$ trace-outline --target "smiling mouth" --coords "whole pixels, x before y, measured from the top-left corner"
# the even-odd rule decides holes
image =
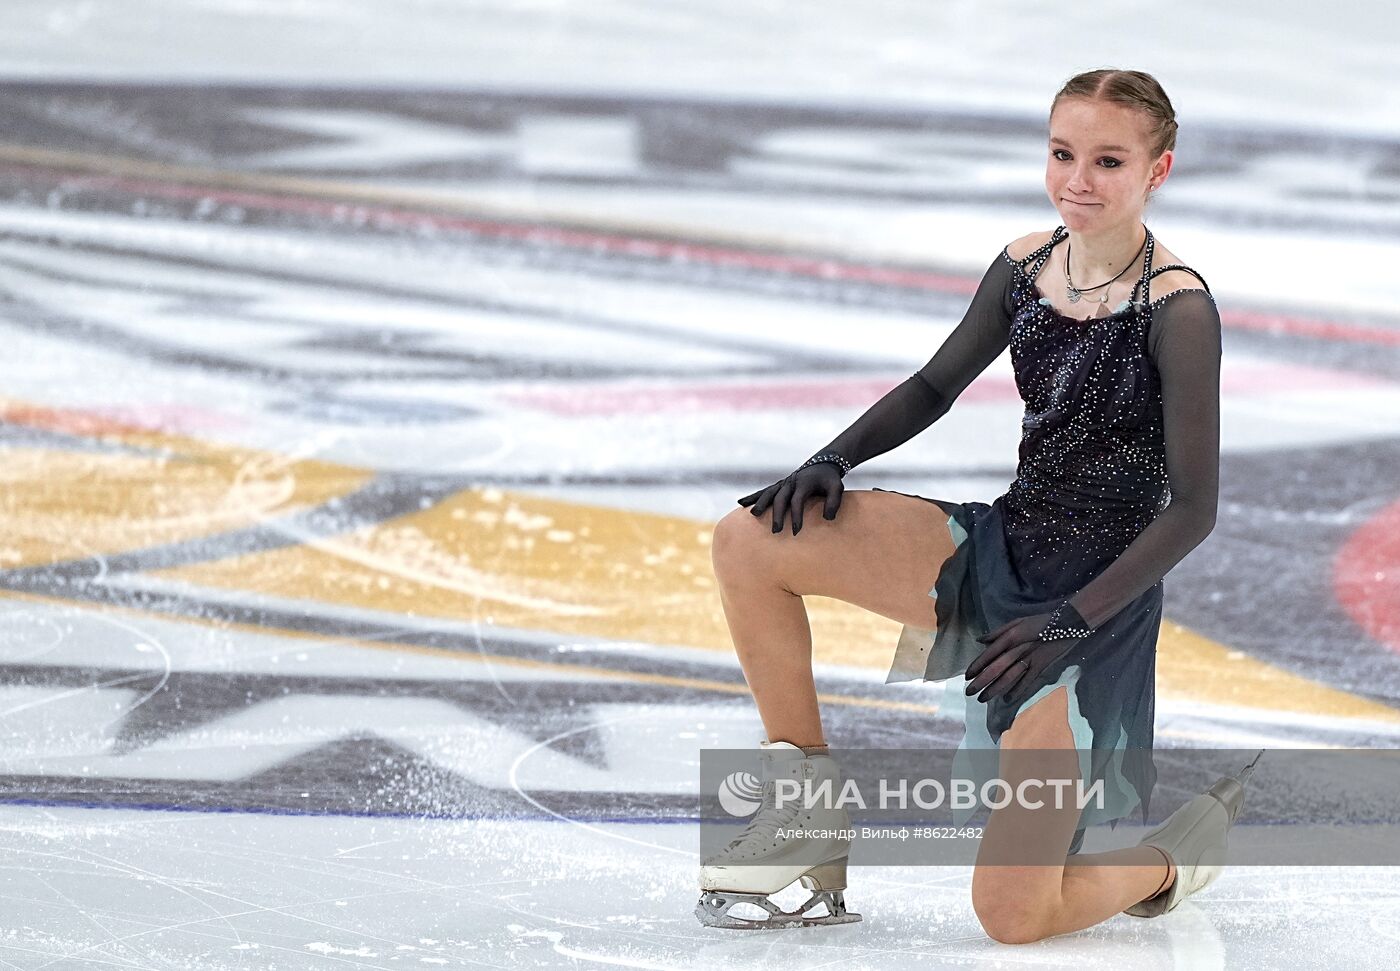
[[[1085,206],[1093,205],[1097,205],[1098,203],[1081,202],[1074,200],[1067,199],[1063,201],[1074,203],[1073,204]]]

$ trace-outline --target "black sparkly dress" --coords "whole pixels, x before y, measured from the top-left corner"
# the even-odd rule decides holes
[[[942,566],[930,596],[936,598],[936,631],[904,627],[887,681],[946,681],[944,712],[964,719],[963,748],[994,748],[1017,714],[1062,685],[1068,689],[1070,718],[1085,782],[1103,781],[1109,804],[1084,811],[1082,826],[1115,821],[1140,808],[1144,821],[1156,775],[1152,762],[1155,654],[1163,603],[1163,576],[1213,528],[1218,482],[1220,320],[1208,288],[1182,288],[1150,299],[1150,280],[1168,269],[1194,270],[1175,264],[1152,268],[1153,236],[1146,231],[1140,278],[1128,299],[1109,315],[1083,320],[1061,314],[1043,296],[1035,282],[1053,247],[1069,237],[1061,225],[1046,244],[1018,262],[1004,248],[985,275],[963,321],[918,374],[936,420],[978,373],[1009,345],[1016,383],[1025,405],[1016,479],[992,504],[928,499],[946,512],[956,551]],[[1068,597],[1093,630],[1039,676],[1041,687],[1013,709],[1004,695],[984,703],[964,695],[966,667],[985,648],[975,638],[1017,617],[1050,611]]]

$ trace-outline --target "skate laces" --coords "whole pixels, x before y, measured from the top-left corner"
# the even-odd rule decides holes
[[[802,801],[800,797],[788,800],[784,806],[777,806],[776,781],[770,781],[763,784],[762,801],[759,808],[740,834],[727,845],[725,849],[732,849],[752,839],[757,839],[765,842],[774,838],[778,829],[790,824],[802,808]]]

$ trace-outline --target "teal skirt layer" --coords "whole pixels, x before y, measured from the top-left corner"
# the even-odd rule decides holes
[[[886,683],[921,680],[943,685],[940,712],[963,722],[964,733],[954,760],[954,776],[982,786],[996,771],[987,758],[973,758],[971,752],[998,748],[1000,737],[1020,713],[1063,686],[1067,691],[1070,728],[1078,751],[1083,786],[1097,786],[1102,797],[1082,810],[1080,827],[1115,822],[1140,810],[1144,822],[1156,774],[1151,758],[1155,693],[1155,650],[1161,615],[1161,583],[1153,587],[1041,674],[1041,687],[1015,708],[999,697],[985,703],[966,695],[966,668],[986,647],[976,638],[1012,619],[1051,609],[1059,602],[1025,590],[1005,546],[999,501],[990,506],[980,502],[955,503],[899,492],[935,504],[948,513],[947,526],[955,548],[927,596],[936,599],[937,629],[928,630],[906,625],[901,632]],[[966,825],[974,810],[955,810],[954,825]]]

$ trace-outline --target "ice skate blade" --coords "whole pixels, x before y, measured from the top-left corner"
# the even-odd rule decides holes
[[[861,914],[846,912],[842,891],[818,891],[793,912],[784,912],[768,899],[766,895],[707,891],[702,893],[694,911],[701,925],[729,929],[776,929],[800,926],[818,926],[844,924],[863,920]],[[768,918],[753,919],[729,915],[730,908],[742,903],[752,904],[768,912]],[[824,904],[829,912],[825,915],[808,916],[808,912],[820,904]]]

